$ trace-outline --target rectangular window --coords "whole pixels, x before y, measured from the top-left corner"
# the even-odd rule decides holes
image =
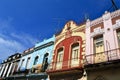
[[[119,48],[120,46],[120,30],[117,30],[117,34],[118,42]]]
[[[62,62],[63,58],[63,51],[60,51],[58,54],[57,62]]]
[[[39,64],[38,63],[39,56],[36,56],[34,62],[34,64],[33,65]]]
[[[104,52],[104,48],[103,35],[101,35],[94,38],[94,53],[97,53]]]
[[[72,46],[72,59],[78,59],[79,57],[79,51],[80,53],[79,49],[80,51],[79,45],[80,47],[79,43],[74,43]]]
[[[75,49],[73,50],[72,59],[77,59],[78,57],[78,50],[80,49]]]

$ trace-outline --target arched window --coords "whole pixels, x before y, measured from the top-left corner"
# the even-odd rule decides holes
[[[49,53],[48,53],[44,54],[44,56],[42,66],[42,70],[41,71],[43,72],[47,69],[48,65],[48,57]]]
[[[30,56],[27,60],[26,65],[26,67],[27,69],[30,63]]]
[[[24,63],[25,59],[22,59],[21,66],[20,64],[20,69],[21,69]]]
[[[35,66],[38,62],[39,57],[37,56],[36,55],[34,62],[34,64]]]
[[[63,58],[63,48],[59,48],[57,52],[58,53],[57,58],[57,62],[62,62]]]
[[[74,43],[72,46],[72,53],[71,58],[74,59],[78,59],[79,58],[79,54],[80,50],[79,43]]]

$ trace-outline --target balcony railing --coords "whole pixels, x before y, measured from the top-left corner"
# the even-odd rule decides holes
[[[82,68],[81,59],[76,58],[78,59],[73,59],[65,61],[58,62],[54,62],[50,64],[49,65],[48,70],[47,68],[47,72],[52,71],[63,70],[67,70],[75,68]]]
[[[92,54],[88,55],[85,56],[85,62],[84,60],[85,64],[86,65],[93,64],[105,62],[109,62],[113,61],[118,60],[120,59],[120,48],[116,49],[115,49],[103,52],[99,53]]]

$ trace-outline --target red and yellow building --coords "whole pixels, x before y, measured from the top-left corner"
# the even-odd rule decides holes
[[[111,12],[107,12],[107,11],[100,17],[92,21],[88,20],[86,23],[86,52],[85,50],[86,56],[85,54],[86,59],[84,68],[85,68],[87,75],[87,80],[120,80],[120,10],[116,10],[118,11]]]
[[[68,21],[70,22],[67,22],[62,30],[59,34],[56,34],[56,37],[54,50],[52,62],[49,66],[49,69],[47,71],[48,74],[50,79],[53,80],[59,80],[63,79],[66,80],[81,79],[83,75],[84,70],[83,69],[83,56],[85,53],[85,26],[84,24],[78,25],[74,22],[72,21]]]

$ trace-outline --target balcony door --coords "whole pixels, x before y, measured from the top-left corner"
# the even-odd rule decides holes
[[[63,58],[63,52],[64,54],[63,48],[59,48],[61,49],[58,49],[57,60],[56,69],[61,69],[62,68]]]
[[[94,43],[93,41],[94,45],[94,53],[93,58],[94,56],[94,62],[96,63],[103,62],[107,60],[107,56],[104,52],[104,46],[103,35],[100,35],[94,38]]]
[[[71,60],[71,67],[79,66],[79,62],[80,60],[79,59],[80,53],[80,49],[79,45],[80,47],[79,43],[76,43],[72,45]]]

